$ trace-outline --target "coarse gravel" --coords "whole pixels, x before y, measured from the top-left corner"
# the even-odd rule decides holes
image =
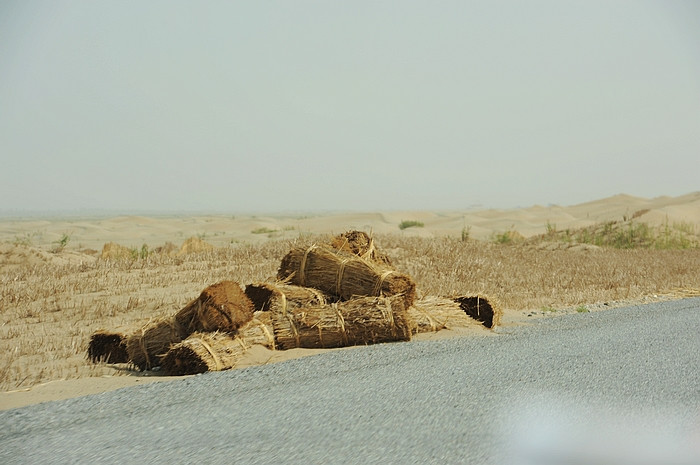
[[[531,325],[500,328],[497,335],[389,344],[346,349],[270,365],[202,375],[166,383],[156,383],[0,412],[0,464],[53,463],[127,463],[297,464],[558,463],[700,463],[700,298],[687,299],[533,320]]]

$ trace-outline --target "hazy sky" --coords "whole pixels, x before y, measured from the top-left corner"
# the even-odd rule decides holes
[[[0,210],[74,210],[78,209],[255,212],[414,209],[461,209],[477,204],[487,207],[510,207],[552,203],[575,204],[623,192],[640,196],[678,195],[700,190],[700,2],[658,1],[334,1],[1,1],[0,8]]]

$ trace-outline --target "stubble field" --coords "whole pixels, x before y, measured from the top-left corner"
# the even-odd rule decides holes
[[[46,252],[26,245],[5,243],[4,253],[25,258],[14,265],[0,267],[0,391],[16,390],[55,380],[131,373],[127,367],[90,363],[84,358],[90,335],[99,328],[133,330],[156,317],[174,314],[209,285],[225,279],[234,280],[243,285],[275,277],[281,259],[291,247],[324,240],[324,236],[300,236],[294,239],[272,240],[259,244],[231,245],[206,252],[177,256],[153,253],[144,256],[105,261],[93,255],[72,252],[63,260],[46,260]],[[397,269],[412,276],[421,294],[446,296],[480,293],[496,299],[505,311],[504,324],[524,324],[531,318],[575,311],[593,311],[618,304],[700,295],[700,249],[673,250],[639,249],[624,250],[593,247],[550,247],[546,244],[529,242],[502,244],[492,241],[468,240],[446,237],[421,238],[389,234],[376,234],[377,247],[388,254]]]

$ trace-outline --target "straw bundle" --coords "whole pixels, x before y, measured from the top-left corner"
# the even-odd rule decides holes
[[[263,283],[255,283],[247,285],[245,289],[245,293],[251,300],[256,311],[277,311],[284,312],[288,309],[310,306],[315,306],[324,305],[332,299],[321,291],[311,288],[304,287],[277,282],[275,283],[265,282]]]
[[[274,332],[270,312],[255,312],[253,320],[240,329],[237,334],[237,338],[245,348],[254,345],[261,345],[273,350],[275,349]]]
[[[219,371],[234,368],[243,354],[253,345],[261,345],[274,350],[274,338],[271,320],[269,312],[256,312],[254,319],[239,330],[238,334],[234,336],[230,333],[215,332],[211,333],[194,333],[183,341],[171,346],[167,353],[161,358],[161,365],[166,374],[177,375],[195,374],[210,371]]]
[[[374,240],[371,236],[364,232],[355,230],[351,230],[333,238],[330,245],[335,249],[350,253],[366,260],[391,267],[392,265],[388,256],[378,250],[375,246]]]
[[[347,301],[320,306],[291,309],[286,312],[272,311],[271,313],[277,347],[284,350],[294,348],[329,348],[397,341],[409,341],[411,337],[413,323],[408,316],[401,297],[360,297]]]
[[[180,342],[183,338],[183,328],[172,318],[162,318],[151,321],[137,332],[126,339],[126,348],[129,359],[135,366],[142,370],[146,370],[160,365],[159,356],[167,352],[171,344]]]
[[[312,246],[306,249],[302,248],[294,248],[283,258],[278,273],[278,278],[282,280],[290,280],[292,284],[316,288],[333,295],[337,296],[342,300],[347,300],[355,296],[391,296],[401,294],[404,299],[404,305],[407,309],[412,305],[415,298],[415,284],[411,278],[390,268],[366,261],[354,255],[324,246]]]
[[[500,306],[497,302],[482,295],[464,296],[455,297],[454,300],[459,303],[461,307],[468,315],[482,323],[486,328],[495,328],[500,322],[502,315],[502,310]]]
[[[127,363],[129,359],[126,348],[126,342],[127,336],[122,333],[103,330],[98,330],[91,335],[87,352],[87,358],[94,363],[104,362],[105,363]]]
[[[253,304],[243,291],[238,283],[231,281],[222,281],[205,288],[198,298],[191,302],[177,313],[174,318],[184,331],[183,338],[194,332],[210,332],[215,331],[234,332],[253,318]]]
[[[197,332],[190,335],[187,339],[172,346],[162,358],[161,363],[162,368],[168,375],[182,375],[202,373],[208,371],[220,371],[229,369],[234,367],[245,350],[236,338],[227,333],[218,332],[204,333]]]
[[[464,328],[468,327],[481,326],[479,322],[475,320],[467,314],[455,300],[447,297],[427,296],[415,301],[413,306],[408,309],[408,313],[415,323],[415,333],[434,332],[444,329]]]

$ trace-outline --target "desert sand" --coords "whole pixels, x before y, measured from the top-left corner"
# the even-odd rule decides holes
[[[498,233],[515,230],[525,237],[542,234],[551,226],[561,229],[583,227],[603,222],[634,218],[651,225],[686,224],[700,230],[700,191],[678,197],[662,197],[647,199],[623,195],[571,206],[555,205],[503,210],[433,211],[407,211],[256,216],[252,215],[210,215],[194,216],[176,215],[148,216],[25,218],[0,218],[0,267],[7,276],[15,268],[36,263],[80,263],[86,260],[96,260],[105,243],[112,242],[140,249],[144,244],[153,249],[168,242],[178,245],[188,237],[197,236],[218,247],[239,244],[256,244],[273,239],[293,238],[308,234],[337,234],[354,228],[375,233],[428,237],[460,237],[466,230],[471,238],[486,240]],[[177,379],[172,377],[145,376],[134,373],[127,376],[97,376],[79,379],[59,380],[0,394],[0,410],[95,393],[151,382]],[[278,362],[294,358],[317,354],[320,350],[298,349],[274,352],[262,347],[255,347],[242,360],[238,368]],[[472,329],[423,335],[418,338],[461,337],[477,334],[488,335],[486,329]],[[505,312],[503,326],[525,323],[519,314]],[[31,244],[32,254],[12,253],[15,244]],[[404,220],[420,221],[425,226],[401,229],[399,225]],[[60,254],[50,253],[58,245],[63,237],[65,248]]]
[[[608,221],[617,221],[637,215],[638,220],[655,225],[679,223],[700,224],[700,191],[693,193],[677,197],[640,198],[622,194],[604,199],[571,206],[534,206],[526,208],[502,210],[432,211],[406,211],[256,216],[252,215],[160,216],[77,217],[69,218],[0,218],[0,243],[24,240],[41,247],[50,247],[66,235],[70,238],[68,249],[91,249],[99,251],[106,242],[114,242],[130,247],[140,247],[144,244],[152,248],[170,242],[179,244],[188,237],[197,236],[216,246],[245,243],[258,243],[273,238],[292,238],[301,234],[341,233],[352,228],[382,234],[418,235],[424,237],[460,236],[463,229],[468,228],[470,237],[477,239],[488,239],[492,234],[514,230],[526,237],[544,233],[548,224],[561,229],[574,229]],[[397,226],[404,220],[422,221],[423,227],[400,230]]]

